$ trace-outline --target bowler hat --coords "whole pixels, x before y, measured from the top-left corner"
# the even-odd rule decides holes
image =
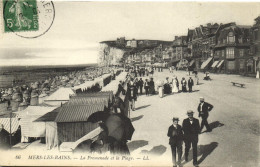
[[[179,118],[175,117],[173,117],[172,120],[174,121],[178,120],[176,121],[179,121]]]
[[[195,113],[191,110],[188,110],[187,113],[188,114],[192,114]]]

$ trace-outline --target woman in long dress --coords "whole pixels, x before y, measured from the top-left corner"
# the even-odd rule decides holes
[[[172,93],[178,93],[179,89],[178,91],[178,83],[175,77],[172,82]]]

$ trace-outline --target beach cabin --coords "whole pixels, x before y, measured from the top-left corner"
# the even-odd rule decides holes
[[[51,106],[55,106],[57,107],[69,101],[71,95],[75,95],[75,92],[71,89],[73,88],[65,88],[61,87],[52,94],[51,95],[44,99],[44,103],[49,105]]]
[[[60,144],[64,142],[74,142],[81,138],[98,127],[98,123],[95,123],[87,122],[88,117],[93,113],[97,112],[98,111],[104,111],[104,105],[98,104],[93,104],[91,105],[68,105],[62,106],[55,120],[56,123],[57,121],[58,135],[58,139]]]
[[[42,104],[44,101],[48,96],[45,92],[43,92],[39,95],[38,99],[39,97],[39,104]]]
[[[7,132],[8,134],[8,146],[10,146],[10,132],[11,134],[11,144],[14,145],[20,142],[21,140],[21,131],[18,119],[16,113],[8,113],[0,115],[0,130],[2,127],[2,132],[5,133]],[[6,135],[2,136],[0,140],[5,140],[5,136]]]
[[[50,112],[57,108],[58,107],[54,107],[36,106],[28,106],[25,110],[21,111],[18,112],[18,118],[21,120],[19,121],[21,128],[21,142],[29,142],[30,137],[36,137],[34,138],[41,137],[45,137],[45,130],[46,132],[45,123],[43,122],[34,122],[35,120],[49,112]]]
[[[45,130],[46,128],[45,135],[45,141],[47,150],[49,150],[57,147],[58,145],[58,140],[57,123],[56,124],[55,120],[57,116],[59,111],[60,111],[61,107],[58,107],[52,111],[45,114],[39,118],[34,121],[35,122],[44,122],[45,124]]]
[[[0,149],[8,149],[10,144],[9,141],[9,134],[3,127],[1,123],[0,125]]]
[[[97,104],[101,104],[108,108],[111,104],[112,102],[112,98],[110,101],[110,96],[108,95],[98,95],[94,96],[72,96],[70,97],[70,101],[66,104],[69,105],[84,105]]]

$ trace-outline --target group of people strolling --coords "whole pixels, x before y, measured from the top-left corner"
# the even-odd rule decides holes
[[[169,79],[169,77],[166,77],[166,79],[164,83],[163,90],[164,88],[164,94],[178,93],[180,89],[183,91],[181,92],[192,92],[192,87],[194,86],[194,82],[192,78],[193,77],[189,77],[188,81],[186,81],[184,77],[182,79],[180,83],[181,84],[181,88],[179,86],[179,82],[176,76],[174,76],[171,82]],[[188,85],[188,89],[187,91],[187,87]]]
[[[140,76],[138,77],[143,77],[151,75],[153,75],[155,68],[153,67],[148,67],[142,68],[138,67],[134,67],[128,72],[132,73],[130,74],[134,76],[132,77],[136,77]]]
[[[200,98],[200,103],[198,106],[199,117],[202,117],[201,125],[199,124],[199,120],[193,117],[194,113],[191,109],[187,111],[188,118],[184,119],[182,125],[182,126],[178,124],[179,120],[179,118],[175,117],[173,117],[172,121],[173,121],[172,125],[168,128],[168,132],[167,135],[169,138],[169,143],[171,147],[172,155],[173,166],[176,167],[181,165],[182,152],[182,148],[183,142],[184,140],[185,146],[185,161],[188,162],[188,159],[189,151],[192,145],[193,153],[193,164],[194,166],[198,166],[197,156],[197,152],[198,136],[202,131],[205,125],[206,127],[208,132],[212,131],[207,121],[208,116],[213,107],[212,105],[206,102],[205,102],[203,97]],[[176,162],[176,152],[177,151],[178,159]]]
[[[128,76],[128,79],[126,85],[127,85],[127,89],[125,91],[124,86],[124,84],[121,80],[118,85],[118,90],[116,94],[118,94],[119,95],[122,91],[122,94],[127,96],[130,103],[130,105],[129,109],[133,110],[134,112],[135,108],[135,101],[137,101],[137,96],[143,94],[143,88],[145,91],[146,96],[148,96],[154,94],[155,94],[155,84],[153,80],[153,78],[143,80],[142,78],[138,79],[131,76]]]

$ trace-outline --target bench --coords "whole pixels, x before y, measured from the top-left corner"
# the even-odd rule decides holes
[[[246,85],[244,84],[243,84],[235,82],[231,82],[233,85],[234,86],[238,85],[239,86],[242,88]]]

